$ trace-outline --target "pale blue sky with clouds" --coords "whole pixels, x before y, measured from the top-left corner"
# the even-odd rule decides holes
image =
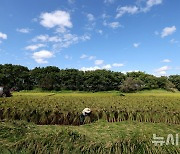
[[[153,74],[158,76],[162,75],[179,74],[180,70],[180,31],[180,1],[178,0],[125,0],[37,0],[0,0],[0,63],[4,64],[8,63],[24,65],[31,69],[38,66],[42,67],[51,65],[61,68],[76,68],[82,70],[109,69],[109,70],[125,72],[138,70]]]

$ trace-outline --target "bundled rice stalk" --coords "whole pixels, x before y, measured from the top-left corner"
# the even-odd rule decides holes
[[[99,111],[98,112],[98,120],[103,119],[103,111],[101,110]]]
[[[105,111],[106,115],[106,119],[109,123],[110,121],[110,112],[109,111]]]
[[[98,111],[93,111],[90,115],[90,122],[94,122],[98,120],[99,118],[99,116]]]
[[[64,114],[63,112],[64,119],[63,124],[66,125],[70,125],[70,117],[68,116],[70,116],[69,112],[65,112]]]
[[[13,114],[13,115],[12,119],[15,120],[20,120],[20,115],[18,111],[16,110],[18,109],[14,109]]]
[[[11,110],[13,109],[9,108],[6,108],[4,111],[3,116],[4,118],[9,120],[10,118],[11,120]]]
[[[0,120],[3,120],[4,118],[4,109],[2,108],[0,108]]]
[[[114,115],[115,112],[114,111],[110,111],[110,112],[109,116],[110,114],[109,118],[109,122],[115,122],[115,113]]]
[[[124,116],[123,111],[118,111],[118,122],[124,121]]]
[[[63,125],[64,121],[64,116],[62,112],[59,112],[57,116],[59,119],[58,118],[58,123],[56,124]]]
[[[102,110],[101,112],[101,116],[98,117],[98,119],[108,120],[107,119],[107,115],[105,110]]]
[[[47,119],[46,115],[41,113],[41,115],[37,110],[33,110],[33,112],[32,110],[29,116],[30,123],[31,122],[33,122],[37,124],[43,124],[48,122],[44,122],[48,120]]]
[[[48,117],[49,124],[53,125],[58,124],[58,118],[59,120],[58,111],[52,111],[50,115]]]
[[[68,114],[69,124],[72,125],[74,120],[74,117],[77,115],[73,112],[69,112]]]
[[[113,122],[117,122],[118,120],[118,111],[114,111],[114,117],[115,121]]]
[[[143,122],[142,119],[142,113],[138,111],[137,114],[137,116],[136,121]]]
[[[72,125],[80,125],[80,114],[77,112],[74,117],[74,119],[72,123]]]

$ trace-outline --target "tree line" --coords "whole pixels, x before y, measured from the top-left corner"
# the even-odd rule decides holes
[[[158,88],[169,90],[171,91],[180,90],[180,75],[172,75],[168,77],[163,76],[161,77],[157,77],[153,75],[142,72],[131,72],[124,74],[120,72],[116,72],[108,70],[82,71],[75,69],[60,69],[54,66],[41,67],[37,67],[31,70],[24,66],[18,65],[7,64],[3,65],[0,65],[0,85],[5,87],[12,88],[19,91],[22,90],[32,90],[36,88],[39,88],[43,90],[54,90],[58,91],[63,90],[67,90],[90,91],[94,91],[92,92],[102,91],[119,90],[123,92],[132,92],[146,89],[147,90],[156,89],[160,89]]]

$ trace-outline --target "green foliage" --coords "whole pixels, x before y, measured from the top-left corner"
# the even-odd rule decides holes
[[[170,81],[174,84],[176,88],[180,91],[180,75],[171,75],[169,78]]]
[[[126,93],[139,91],[143,89],[143,82],[139,79],[134,79],[131,77],[130,77],[126,78],[126,79],[120,87],[120,88],[122,92],[126,92]]]
[[[166,77],[156,77],[152,75],[141,72],[132,72],[125,74],[120,72],[116,72],[105,70],[88,71],[84,72],[76,69],[69,69],[61,70],[57,67],[53,66],[43,67],[42,68],[38,67],[34,68],[35,69],[30,70],[26,67],[18,65],[6,64],[4,65],[0,65],[0,86],[4,86],[18,90],[29,90],[37,88],[41,88],[43,90],[48,90],[50,91],[55,90],[57,91],[62,90],[91,91],[95,92],[100,91],[104,91],[119,90],[120,86],[123,92],[129,92],[138,91],[144,89],[156,89],[160,88],[172,91],[176,88],[180,91],[180,78],[178,75],[174,76],[170,76],[170,78]]]
[[[11,88],[13,87],[18,90],[28,90],[32,89],[32,83],[30,79],[30,75],[29,74],[30,72],[27,67],[22,66],[18,65],[7,64],[3,65],[0,65],[0,84],[1,86],[5,86]]]

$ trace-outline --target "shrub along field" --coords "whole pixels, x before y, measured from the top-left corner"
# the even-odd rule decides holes
[[[168,146],[157,147],[152,144],[152,135],[162,136],[167,137],[168,134],[178,134],[180,131],[180,93],[174,93],[156,90],[149,92],[150,91],[121,95],[117,92],[81,93],[83,92],[59,93],[42,93],[24,92],[14,93],[12,98],[0,98],[0,153],[6,153],[10,152],[17,153],[97,153],[176,153],[180,152],[179,146],[168,145]],[[86,107],[92,108],[92,113],[90,117],[86,117],[85,121],[85,125],[80,125],[80,121],[79,117],[82,110]]]

